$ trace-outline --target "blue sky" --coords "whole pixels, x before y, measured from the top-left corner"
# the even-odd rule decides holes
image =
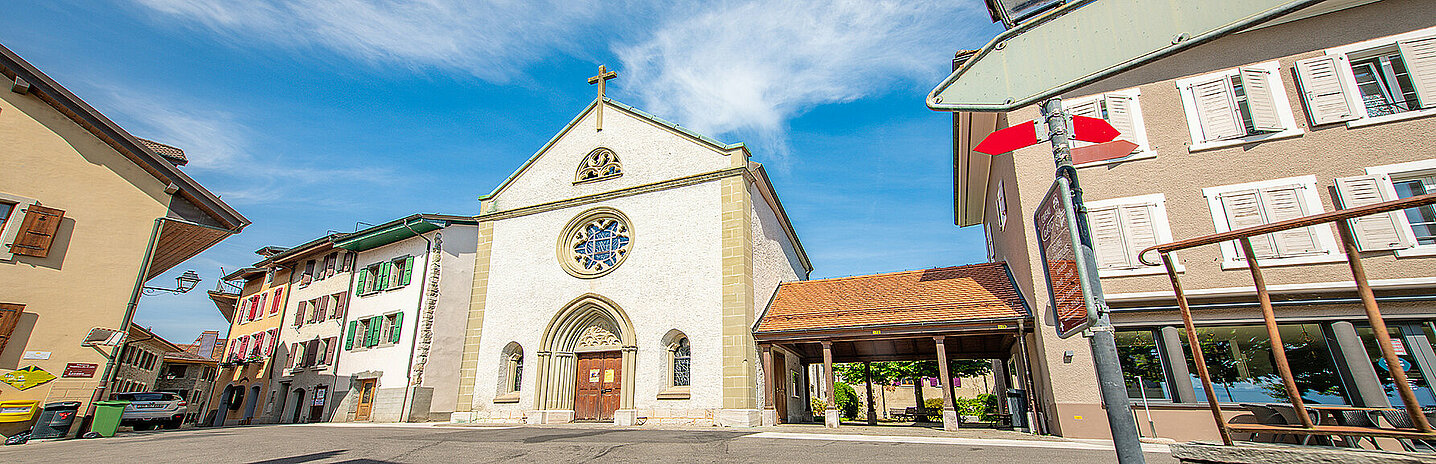
[[[357,222],[377,223],[415,212],[474,214],[478,196],[495,187],[595,97],[586,80],[601,62],[621,75],[609,84],[609,96],[727,143],[745,141],[768,170],[814,266],[814,278],[966,264],[986,259],[981,228],[957,229],[951,220],[951,116],[925,109],[922,97],[948,73],[953,51],[980,46],[997,32],[979,1],[828,2],[768,0],[676,2],[508,1],[225,0],[58,0],[11,7],[0,19],[0,41],[137,136],[179,146],[192,159],[184,170],[255,222],[248,228],[151,283],[172,286],[173,276],[192,267],[205,278],[200,288],[212,288],[223,267],[229,271],[256,261],[253,251],[267,245],[292,246],[331,231],[354,231]],[[225,330],[226,323],[201,291],[149,296],[142,299],[136,321],[179,344],[191,341],[204,329]]]

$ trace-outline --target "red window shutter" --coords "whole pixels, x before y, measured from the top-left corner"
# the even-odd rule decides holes
[[[306,300],[299,303],[293,322],[293,326],[298,327],[304,324],[304,317],[308,309],[309,302]]]
[[[53,242],[54,236],[64,216],[64,211],[35,204],[31,204],[24,209],[26,213],[22,222],[19,232],[10,246],[10,250],[12,254],[38,257],[43,258],[47,256]]]
[[[273,299],[274,297],[270,310],[270,315],[278,314],[281,307],[282,298],[284,291],[284,287],[279,288],[275,289]]]
[[[277,345],[278,337],[278,329],[276,328],[274,329],[269,329],[268,334],[269,342],[266,348],[266,356],[272,356],[274,352]]]
[[[347,307],[349,300],[349,292],[342,292],[335,294],[337,301],[335,310],[333,312],[333,318],[338,319],[343,319],[347,311]]]
[[[23,304],[4,303],[0,303],[0,352],[3,352],[14,330],[17,325],[24,308]]]
[[[228,360],[232,361],[238,358],[239,352],[239,339],[231,339],[230,342]]]
[[[248,357],[248,349],[250,341],[251,336],[244,336],[240,338],[239,350],[238,351],[239,357],[244,358]]]
[[[326,344],[327,346],[324,362],[326,364],[333,364],[335,360],[335,356],[337,345],[337,337],[329,337]]]

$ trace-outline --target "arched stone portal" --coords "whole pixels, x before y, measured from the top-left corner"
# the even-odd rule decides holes
[[[616,353],[620,361],[616,382],[619,386],[617,410],[613,412],[613,421],[619,425],[631,425],[637,420],[634,405],[634,380],[636,353],[636,336],[630,319],[617,304],[599,295],[586,294],[569,302],[553,319],[547,327],[537,353],[535,411],[527,416],[530,423],[564,423],[574,421],[580,357],[603,356],[599,353]]]

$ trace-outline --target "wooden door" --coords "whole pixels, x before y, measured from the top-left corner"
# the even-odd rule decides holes
[[[355,420],[360,421],[365,421],[370,419],[374,398],[376,381],[375,378],[361,381],[359,401]]]
[[[773,400],[776,411],[776,419],[778,423],[784,423],[788,422],[787,408],[788,404],[788,386],[789,376],[784,355],[776,350],[772,350],[774,396]]]
[[[577,366],[575,404],[575,420],[611,421],[620,404],[622,379],[622,360],[620,352],[579,353],[577,357]]]

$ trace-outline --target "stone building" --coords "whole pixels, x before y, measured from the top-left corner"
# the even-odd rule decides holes
[[[166,354],[183,351],[181,348],[135,323],[130,326],[128,341],[119,352],[117,359],[118,364],[111,396],[115,393],[158,391],[158,382]]]
[[[166,353],[156,384],[156,391],[176,393],[185,398],[187,404],[184,424],[198,424],[203,421],[218,372],[218,362],[222,355],[226,341],[220,337],[218,331],[206,331],[190,345],[178,345],[182,351]]]
[[[811,266],[762,166],[751,161],[746,145],[721,143],[601,95],[481,202],[477,228],[478,242],[463,344],[456,421],[554,423],[588,420],[630,425],[638,422],[737,425],[759,425],[763,400],[761,364],[751,329],[779,282],[807,279]]]

